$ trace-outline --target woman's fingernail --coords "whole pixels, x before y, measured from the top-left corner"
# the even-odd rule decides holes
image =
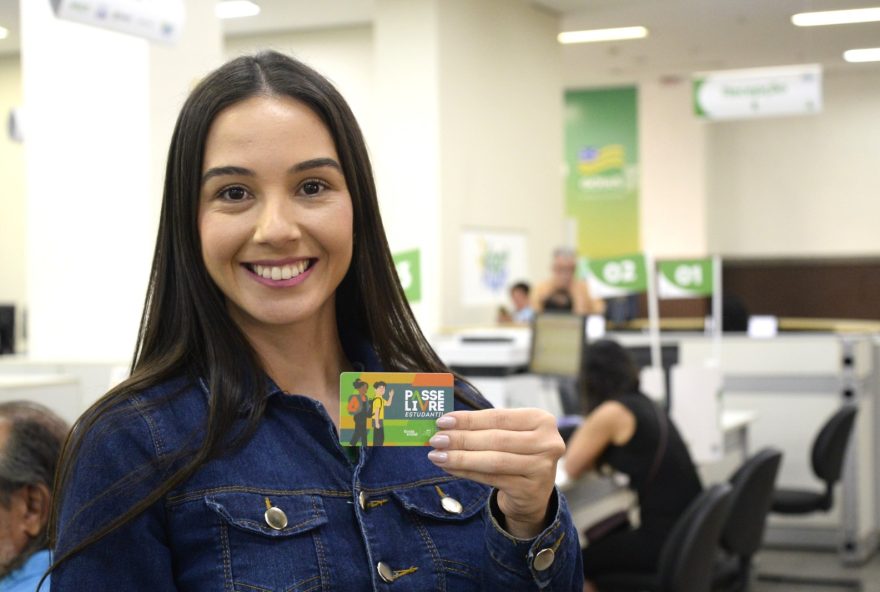
[[[429,444],[435,448],[443,448],[448,447],[450,443],[450,439],[448,435],[442,434],[436,434],[429,439]]]
[[[436,425],[440,428],[450,428],[454,427],[456,423],[456,419],[452,416],[444,415],[436,420]]]
[[[445,463],[448,459],[448,454],[444,451],[433,450],[428,453],[428,457],[432,462],[440,464]]]

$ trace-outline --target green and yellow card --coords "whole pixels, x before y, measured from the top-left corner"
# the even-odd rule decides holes
[[[437,432],[436,419],[454,409],[454,376],[448,373],[362,372],[345,372],[340,375],[340,441],[343,446],[428,446],[428,440]]]

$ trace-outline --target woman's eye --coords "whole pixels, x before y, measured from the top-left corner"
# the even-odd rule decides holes
[[[219,195],[225,199],[231,201],[243,201],[248,195],[247,190],[242,187],[230,187],[222,190]]]
[[[310,196],[315,196],[321,193],[325,189],[326,185],[319,181],[315,180],[313,181],[307,181],[302,184],[301,190],[305,195]]]

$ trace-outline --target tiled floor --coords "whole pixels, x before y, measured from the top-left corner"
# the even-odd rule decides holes
[[[880,592],[880,555],[876,554],[864,565],[855,567],[842,565],[836,554],[832,552],[766,550],[759,553],[756,559],[757,573],[780,574],[792,574],[804,577],[817,576],[827,578],[856,579],[862,581],[862,592]],[[758,580],[752,588],[752,592],[841,592],[855,588],[836,586],[815,586],[785,583],[774,583]]]

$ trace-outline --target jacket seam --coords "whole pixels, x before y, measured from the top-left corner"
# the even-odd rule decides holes
[[[165,446],[158,425],[152,417],[142,409],[140,398],[136,395],[130,399],[130,403],[134,408],[145,423],[147,427],[157,458],[162,457],[165,453]]]
[[[348,497],[352,494],[348,491],[318,489],[284,490],[253,487],[251,486],[226,486],[222,487],[210,488],[167,497],[168,506],[175,506],[186,502],[199,500],[206,496],[225,493],[232,493],[263,494],[279,496],[314,495],[323,495],[331,497]]]

